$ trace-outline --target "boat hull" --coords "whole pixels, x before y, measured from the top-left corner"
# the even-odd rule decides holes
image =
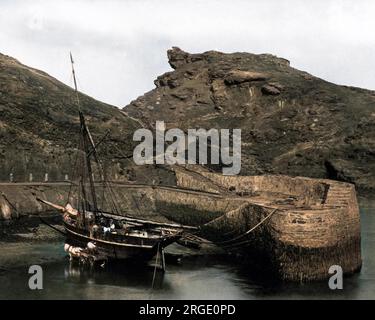
[[[71,245],[86,248],[88,243],[91,242],[95,244],[97,253],[109,259],[121,260],[130,259],[138,261],[146,261],[150,260],[160,251],[170,244],[176,241],[181,236],[177,235],[153,239],[147,238],[143,239],[138,237],[127,237],[126,241],[116,242],[110,237],[107,239],[101,239],[94,237],[92,237],[84,231],[76,228],[64,222],[66,233],[66,242]]]

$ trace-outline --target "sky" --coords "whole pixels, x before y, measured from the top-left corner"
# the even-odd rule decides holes
[[[70,70],[69,51],[74,54],[79,90],[99,100],[122,107],[154,87],[153,81],[159,75],[171,70],[167,60],[166,51],[174,45],[186,51],[195,53],[213,50],[232,52],[270,53],[290,60],[292,66],[334,83],[356,86],[375,90],[375,0],[357,0],[346,1],[334,0],[233,0],[229,1],[209,0],[156,0],[65,0],[0,0],[0,52],[12,56],[27,65],[43,70],[66,84],[72,85]]]

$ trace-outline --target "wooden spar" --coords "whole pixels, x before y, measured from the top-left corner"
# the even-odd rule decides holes
[[[113,208],[118,214],[118,211],[114,198],[113,192],[111,187],[107,182],[105,178],[104,171],[100,160],[98,156],[97,150],[97,146],[94,142],[92,136],[88,127],[86,125],[86,131],[88,139],[88,141],[91,147],[91,151],[87,153],[87,155],[88,159],[92,154],[94,157],[94,159],[97,164],[101,179],[106,187],[108,187],[112,203]],[[107,132],[105,136],[103,138],[99,143],[101,143],[109,132]]]
[[[67,212],[71,215],[73,216],[77,216],[78,215],[78,211],[73,208],[68,202],[66,206],[66,207],[61,206],[39,198],[36,198],[37,200],[54,208],[63,212],[63,213]]]
[[[75,73],[74,66],[74,62],[71,51],[70,54],[70,56],[72,72],[74,84],[74,86],[76,94],[77,102],[79,108],[80,110],[79,95],[78,97],[77,83]]]
[[[106,217],[132,222],[136,222],[137,223],[153,225],[158,226],[162,226],[174,228],[183,229],[198,230],[199,228],[197,227],[184,225],[180,224],[170,223],[165,223],[147,220],[142,219],[138,219],[125,216],[115,215],[103,212],[102,215]]]
[[[82,204],[81,202],[83,212],[86,212],[87,207],[89,207],[86,194],[85,185],[83,180],[83,176],[81,176],[79,182],[79,187],[81,188],[82,198]]]
[[[80,102],[78,92],[77,84],[74,66],[74,62],[73,57],[71,51],[70,53],[70,57],[72,74],[74,83],[74,87],[76,95],[77,104],[79,112],[80,118],[80,122],[81,124],[80,129],[82,137],[83,141],[84,140],[83,133],[83,128],[81,118],[81,113]],[[82,207],[83,212],[85,212],[87,208],[88,204],[83,178],[82,175],[79,181],[79,188],[81,188],[82,196],[83,196]],[[85,152],[85,150],[82,151]]]
[[[93,178],[93,174],[90,159],[89,144],[95,151],[95,147],[90,133],[86,125],[84,117],[82,112],[80,108],[80,103],[79,99],[78,92],[76,77],[74,66],[74,62],[71,51],[70,56],[72,72],[74,83],[74,88],[76,93],[77,103],[79,111],[79,115],[81,127],[82,142],[82,150],[86,156],[85,160],[88,173],[91,194],[93,207],[93,212],[95,216],[98,211],[97,201],[94,183]],[[82,192],[84,199],[84,201],[88,203],[84,186],[84,181],[82,181]],[[85,212],[85,207],[84,210]]]
[[[40,202],[41,202],[50,206],[54,208],[63,212],[65,212],[65,207],[58,205],[42,199],[38,198],[35,199]]]
[[[146,224],[158,226],[162,227],[166,227],[182,229],[198,230],[199,228],[197,227],[171,223],[164,223],[147,220],[141,219],[132,218],[124,216],[110,214],[108,213],[102,213],[103,216],[106,217],[129,222],[134,223],[138,223],[142,225]],[[37,198],[37,200],[54,208],[63,212],[65,212],[66,208],[64,207],[50,202],[39,198]]]
[[[85,123],[84,117],[82,112],[81,111],[79,112],[81,125],[81,130],[83,137],[83,147],[86,157],[86,164],[88,172],[91,194],[93,205],[93,211],[95,215],[98,211],[97,203],[96,192],[93,179],[93,174],[90,159],[90,158],[87,141],[88,142],[90,143],[92,148],[95,148],[93,144],[92,139],[89,133]]]
[[[76,77],[74,66],[74,61],[71,53],[70,52],[71,65],[72,69],[72,73],[74,81],[74,86],[77,98],[77,102],[79,110],[80,121],[81,125],[82,145],[82,150],[86,156],[85,161],[88,173],[89,182],[90,186],[90,191],[92,199],[92,203],[93,207],[92,210],[96,218],[99,211],[98,208],[98,203],[94,184],[93,173],[91,164],[90,159],[93,154],[94,159],[97,164],[100,175],[101,180],[106,184],[105,180],[104,173],[101,163],[97,154],[97,150],[91,134],[85,122],[84,116],[80,108]],[[89,207],[89,203],[87,199],[84,184],[82,180],[82,196],[83,194],[85,204],[83,206],[83,212]],[[116,205],[112,199],[114,209],[117,211]],[[107,137],[108,131],[106,135]],[[91,148],[91,150],[88,149]]]

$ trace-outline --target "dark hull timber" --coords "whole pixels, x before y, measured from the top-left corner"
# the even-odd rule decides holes
[[[180,234],[157,238],[146,238],[131,236],[121,236],[121,240],[119,240],[120,236],[109,234],[105,237],[101,238],[90,236],[87,231],[75,227],[64,222],[67,237],[66,240],[70,245],[86,248],[88,243],[90,242],[94,243],[99,254],[105,256],[109,259],[123,260],[130,259],[141,261],[147,261],[152,259],[156,255],[158,251],[160,252],[166,247],[180,238]]]

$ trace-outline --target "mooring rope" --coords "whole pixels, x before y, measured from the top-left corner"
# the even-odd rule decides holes
[[[278,209],[275,209],[270,213],[263,219],[258,223],[250,229],[244,233],[234,238],[227,240],[219,242],[213,242],[217,245],[221,245],[235,241],[242,238],[255,230],[268,220],[277,210]],[[228,245],[224,245],[224,247],[227,246],[233,246],[238,244],[230,244]]]

